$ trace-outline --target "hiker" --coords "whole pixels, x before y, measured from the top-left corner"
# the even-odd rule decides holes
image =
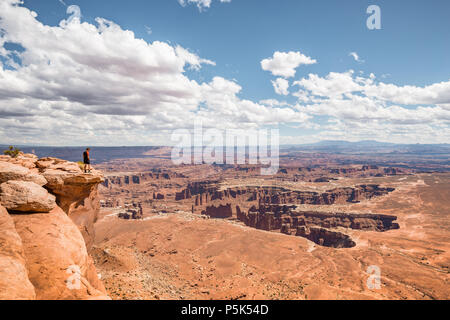
[[[90,173],[92,169],[90,162],[90,156],[89,151],[90,153],[90,148],[87,148],[85,152],[83,154],[84,169],[84,173]]]

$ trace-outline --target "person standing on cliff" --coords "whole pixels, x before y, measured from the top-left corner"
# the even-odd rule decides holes
[[[91,172],[92,168],[90,162],[90,148],[87,148],[83,154],[84,170],[85,173]]]

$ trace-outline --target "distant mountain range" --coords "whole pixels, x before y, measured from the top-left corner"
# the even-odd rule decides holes
[[[409,146],[431,146],[446,147],[450,147],[450,144],[401,144],[395,143],[381,142],[374,140],[365,140],[361,141],[353,142],[342,140],[325,140],[316,143],[308,144],[304,144],[288,145],[291,146],[325,146],[329,147],[336,146],[347,147],[351,146],[368,147],[380,147]]]
[[[439,155],[441,159],[444,155],[450,155],[450,144],[396,144],[369,140],[354,142],[335,140],[327,140],[311,144],[285,145],[281,145],[281,151],[301,151],[329,153],[372,154],[404,154]],[[128,147],[92,147],[92,158],[95,163],[98,163],[114,159],[141,158],[150,158],[154,156],[152,151],[162,147],[153,146],[132,146]],[[40,157],[46,157],[50,156],[65,159],[71,161],[80,161],[85,147],[59,147],[43,146],[17,145],[18,148],[27,153],[33,153]],[[0,150],[6,150],[8,145],[0,145]]]
[[[281,147],[296,150],[318,151],[331,153],[342,152],[380,153],[399,153],[406,154],[411,153],[418,154],[416,153],[431,154],[450,154],[450,144],[399,144],[375,141],[373,140],[367,140],[355,142],[336,140],[328,140],[310,144],[287,145]]]
[[[450,147],[450,143],[442,144],[407,144],[395,143],[381,142],[374,140],[365,140],[353,142],[349,141],[341,140],[324,140],[319,142],[313,143],[309,143],[305,144],[303,143],[282,145],[283,147],[298,146],[352,146],[375,147],[405,146],[433,146]],[[82,148],[82,146],[57,146],[35,145],[31,145],[25,144],[23,145],[13,145],[19,148],[60,148]],[[153,148],[166,147],[168,146],[98,146],[95,148]],[[9,147],[9,145],[5,144],[0,144],[0,149]]]

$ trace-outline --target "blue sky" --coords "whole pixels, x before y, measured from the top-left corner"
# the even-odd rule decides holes
[[[150,41],[159,40],[179,44],[206,58],[214,60],[218,66],[205,68],[200,74],[192,74],[198,78],[209,79],[218,74],[227,78],[236,78],[244,87],[243,95],[252,99],[267,99],[267,92],[274,97],[270,81],[272,77],[261,69],[259,62],[263,59],[269,57],[276,51],[299,51],[320,61],[317,65],[303,67],[297,75],[306,75],[311,72],[324,75],[331,71],[342,72],[351,69],[373,72],[379,76],[388,74],[390,80],[399,85],[412,85],[423,86],[434,82],[447,81],[450,75],[450,1],[424,1],[420,0],[374,1],[348,0],[344,2],[333,0],[304,1],[300,0],[235,0],[230,3],[213,2],[211,7],[200,12],[195,5],[183,7],[175,0],[136,0],[130,1],[112,0],[106,1],[72,0],[65,3],[80,6],[84,20],[93,22],[96,17],[101,17],[114,21],[126,29],[134,31],[136,36]],[[67,16],[65,7],[56,0],[39,1],[27,0],[25,5],[39,13],[39,20],[55,26]],[[366,26],[366,8],[372,4],[378,4],[382,10],[382,30],[368,30]],[[356,52],[365,62],[359,65],[349,56],[349,52]],[[151,36],[146,31],[146,26],[152,29]]]
[[[310,136],[309,140],[343,138],[390,140],[393,135],[396,142],[449,142],[448,121],[449,104],[447,90],[450,67],[450,32],[450,1],[365,1],[233,0],[228,3],[212,0],[211,6],[200,9],[193,3],[182,6],[177,0],[93,1],[66,0],[65,4],[57,0],[40,1],[24,0],[24,7],[36,12],[38,22],[56,28],[67,16],[67,5],[78,5],[82,12],[81,21],[95,26],[97,16],[112,21],[123,30],[133,31],[135,39],[144,39],[148,44],[158,40],[173,47],[180,46],[199,57],[215,63],[202,63],[201,68],[184,68],[182,75],[199,84],[212,82],[216,76],[237,84],[242,88],[236,95],[239,104],[244,100],[259,104],[270,99],[287,104],[277,106],[282,109],[290,108],[307,116],[307,121],[298,114],[293,114],[295,125],[284,119],[277,122],[288,142],[297,142],[295,136]],[[295,52],[315,60],[315,64],[300,64],[294,77],[282,77],[260,67],[262,60],[272,58],[276,52]],[[335,85],[339,86],[339,75],[345,75],[353,69],[351,77],[357,83],[356,76],[368,80],[372,72],[376,80],[363,90],[338,90],[344,97],[336,97]],[[144,141],[124,137],[123,132],[129,124],[125,124],[116,131],[120,141],[127,144],[146,144],[157,143],[157,130],[164,136],[160,125],[140,120],[139,125],[146,123],[146,132],[156,135]],[[377,4],[381,9],[382,30],[369,30],[366,26],[367,6]],[[89,139],[97,139],[100,144],[111,141],[104,136],[113,134],[114,128],[103,128],[100,134],[93,128],[87,128]],[[294,94],[300,88],[293,82],[308,78],[311,73],[319,78],[314,84],[312,78],[302,83],[308,92],[307,101],[302,101]],[[347,109],[337,115],[332,109],[341,108],[358,108],[358,98],[368,98],[361,102],[367,104],[365,114],[350,114]],[[36,140],[26,134],[14,136],[3,131],[2,142],[31,142]],[[276,94],[272,82],[278,79],[288,80],[289,94]],[[51,102],[53,110],[69,110],[70,106],[60,107],[55,101],[71,101],[70,97],[58,97],[43,99]],[[51,140],[53,135],[36,129],[42,140],[49,143],[60,144],[65,140]],[[310,89],[317,85],[330,86],[331,93],[318,93]],[[87,107],[86,112],[101,115],[105,113],[87,109],[93,104],[77,101]],[[4,117],[5,125],[15,127],[21,124]],[[325,81],[330,72],[336,73],[337,81]],[[274,125],[261,120],[254,125],[259,127]],[[436,118],[423,120],[423,114],[434,114]],[[381,130],[390,130],[390,134],[376,135]],[[360,62],[351,57],[352,51],[359,56]],[[210,118],[218,107],[210,107]],[[349,98],[354,100],[353,106],[346,105]],[[417,97],[417,102],[411,102],[408,97]],[[439,88],[430,86],[444,82]],[[171,117],[163,111],[165,119]],[[395,86],[388,89],[384,84]],[[82,136],[77,142],[84,143]],[[5,95],[4,101],[12,98]],[[124,115],[120,112],[111,116]],[[208,101],[202,103],[208,108]],[[67,112],[68,118],[74,112]],[[3,58],[5,71],[7,64]]]

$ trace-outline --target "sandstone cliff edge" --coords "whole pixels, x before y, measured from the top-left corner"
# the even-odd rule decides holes
[[[104,180],[102,173],[94,170],[91,174],[84,174],[78,164],[54,158],[39,159],[32,154],[21,154],[16,158],[0,155],[0,300],[32,299],[45,300],[66,300],[109,299],[91,258],[88,253],[94,238],[93,226],[97,218],[99,207],[97,188]]]

